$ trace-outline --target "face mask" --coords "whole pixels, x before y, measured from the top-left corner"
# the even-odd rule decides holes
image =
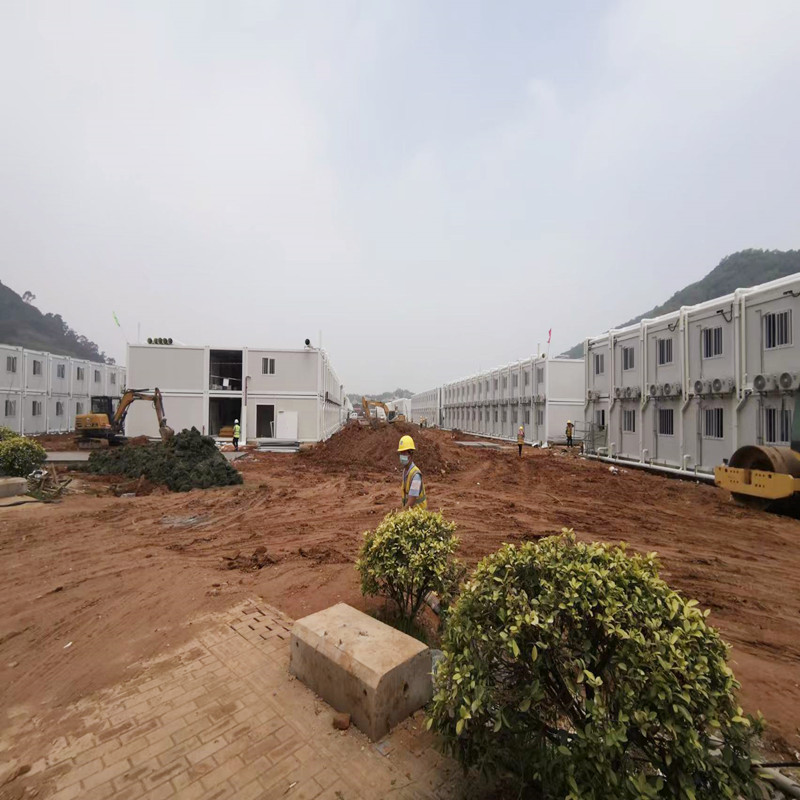
[[[401,464],[406,465],[409,463],[410,459],[408,455],[400,455],[400,460]]]

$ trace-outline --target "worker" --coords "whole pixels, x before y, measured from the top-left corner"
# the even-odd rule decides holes
[[[415,507],[427,508],[427,502],[422,473],[414,463],[415,444],[411,436],[405,435],[400,439],[398,450],[400,462],[404,469],[402,485],[403,506],[409,509]]]
[[[568,420],[566,424],[566,432],[567,446],[571,448],[573,445],[573,436],[574,426],[572,421]]]
[[[522,457],[522,452],[525,439],[524,426],[520,425],[518,431],[517,437],[517,441],[519,452],[519,456]]]
[[[233,430],[233,444],[235,451],[238,451],[238,445],[240,437],[241,429],[239,423],[239,419],[235,419]]]

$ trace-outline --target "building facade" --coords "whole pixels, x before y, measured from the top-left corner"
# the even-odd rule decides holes
[[[27,435],[73,431],[75,415],[90,412],[92,396],[119,396],[125,391],[126,371],[124,367],[74,358],[8,345],[0,345],[0,424]]]
[[[515,441],[520,424],[525,428],[525,440],[530,443],[564,442],[567,421],[582,421],[585,391],[583,360],[541,357],[519,362],[446,384],[437,389],[422,393],[412,398],[412,420],[418,422],[422,416],[448,429],[457,429],[477,435]],[[576,425],[576,439],[580,437],[580,425]]]
[[[800,387],[800,274],[734,293],[589,339],[585,343],[586,394],[585,417],[588,448],[600,454],[690,471],[710,472],[744,444],[789,445],[795,400]]]
[[[256,348],[224,348],[201,346],[144,344],[128,346],[129,385],[138,389],[161,389],[168,423],[175,430],[194,427],[206,434],[217,437],[240,419],[242,440],[279,440],[312,442],[326,439],[340,428],[346,416],[344,388],[338,378],[325,351],[310,347],[299,350]],[[158,436],[156,414],[145,404],[133,404],[126,419],[127,436]]]

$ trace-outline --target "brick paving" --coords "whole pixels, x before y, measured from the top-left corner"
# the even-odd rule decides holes
[[[36,781],[36,796],[62,800],[122,800],[182,798],[194,800],[252,799],[321,800],[357,800],[476,797],[482,792],[473,779],[465,779],[459,767],[436,750],[433,737],[424,730],[422,712],[401,724],[382,742],[372,743],[354,727],[343,733],[332,728],[333,709],[288,674],[291,621],[271,607],[249,600],[236,608],[176,654],[149,664],[136,678],[78,703],[71,711],[75,731],[55,742],[47,755],[34,763],[26,779]]]

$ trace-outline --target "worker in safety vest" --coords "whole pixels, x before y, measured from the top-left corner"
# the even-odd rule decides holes
[[[566,424],[566,432],[567,446],[572,448],[573,444],[573,436],[574,426],[571,420],[568,420]]]
[[[238,451],[238,445],[240,437],[241,430],[238,419],[235,419],[233,430],[233,439],[232,439],[235,451]]]
[[[517,438],[517,442],[519,450],[519,456],[522,457],[522,452],[525,439],[524,428],[521,424],[518,430]]]
[[[414,464],[413,459],[416,445],[410,436],[406,435],[400,439],[398,450],[400,461],[404,468],[402,486],[403,506],[408,509],[415,507],[427,508],[427,502],[422,474],[418,467]]]

